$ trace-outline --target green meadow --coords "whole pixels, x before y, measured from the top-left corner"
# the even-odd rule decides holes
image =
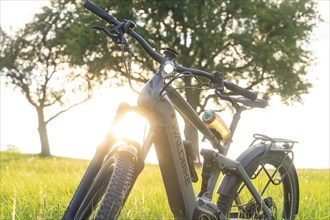
[[[0,219],[61,219],[68,203],[90,161],[55,157],[42,158],[36,155],[30,155],[11,152],[1,152],[0,187]],[[120,219],[172,219],[173,217],[170,211],[158,166],[154,165],[147,165],[139,177],[122,212]],[[329,207],[330,207],[330,169],[320,170],[303,169],[298,171],[300,186],[300,207],[297,219],[330,219]],[[196,192],[200,186],[195,185]]]

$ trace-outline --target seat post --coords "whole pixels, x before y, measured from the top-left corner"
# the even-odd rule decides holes
[[[224,155],[227,155],[227,153],[232,142],[233,138],[235,132],[239,121],[241,117],[241,113],[248,108],[235,104],[234,106],[236,111],[235,112],[232,119],[230,126],[231,135],[227,141],[224,145],[225,150]]]

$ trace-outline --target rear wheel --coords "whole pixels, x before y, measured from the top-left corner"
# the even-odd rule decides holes
[[[253,184],[268,207],[273,215],[274,219],[294,219],[294,218],[298,211],[299,191],[298,181],[294,165],[287,153],[271,151],[264,156],[262,154],[250,162],[245,168]],[[265,219],[265,217],[260,206],[252,196],[248,189],[238,177],[232,177],[238,179],[231,188],[233,191],[229,192],[225,195],[220,195],[218,202],[218,206],[222,212],[224,214],[230,217],[237,217],[243,219]]]
[[[74,219],[113,219],[117,218],[125,202],[134,183],[135,163],[135,158],[130,154],[126,152],[116,152],[116,153],[106,158],[104,164],[92,183],[90,188],[77,212]]]

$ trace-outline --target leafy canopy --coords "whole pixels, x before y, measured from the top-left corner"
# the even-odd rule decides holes
[[[62,26],[66,22],[65,15],[70,9],[67,4],[55,4],[50,7],[44,7],[42,13],[35,15],[34,20],[26,25],[23,29],[19,30],[14,36],[10,36],[1,30],[1,47],[0,52],[1,56],[0,65],[1,75],[6,83],[21,91],[31,105],[32,105],[39,111],[43,112],[45,107],[56,106],[62,110],[50,116],[46,122],[47,123],[69,108],[90,98],[94,87],[98,85],[99,80],[95,80],[95,74],[89,73],[83,66],[71,65],[68,61],[68,56],[63,53],[64,47],[58,43],[57,32]],[[73,4],[71,9],[75,8]]]
[[[307,93],[312,84],[306,80],[307,68],[313,60],[312,54],[303,46],[308,43],[310,33],[319,20],[315,2],[310,0],[282,0],[267,1],[261,0],[250,1],[240,0],[230,0],[224,1],[210,0],[148,1],[144,0],[126,1],[115,0],[109,1],[95,0],[95,3],[116,17],[120,20],[127,19],[135,21],[138,26],[134,30],[146,39],[158,51],[166,47],[171,47],[179,52],[178,62],[184,65],[209,71],[217,70],[223,73],[227,79],[233,80],[246,87],[254,90],[263,92],[264,98],[274,95],[280,95],[285,102],[301,101],[301,95]],[[71,63],[81,65],[86,63],[90,71],[96,74],[101,74],[120,79],[118,83],[123,83],[121,75],[108,74],[110,70],[124,73],[123,68],[120,64],[120,47],[107,40],[105,35],[91,31],[87,27],[93,24],[107,25],[91,13],[82,8],[79,4],[71,16],[76,17],[64,25],[59,34],[63,39],[63,44],[65,52],[70,58]],[[153,62],[132,38],[130,42],[134,52],[134,63],[138,64],[142,70],[135,73],[134,78],[140,81],[145,81],[156,68]],[[194,91],[199,97],[201,91]],[[187,79],[184,83],[191,83]]]

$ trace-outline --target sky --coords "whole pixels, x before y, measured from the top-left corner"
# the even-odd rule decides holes
[[[270,100],[270,106],[265,109],[256,109],[243,113],[242,118],[238,127],[228,156],[234,159],[250,145],[253,133],[262,133],[274,137],[280,137],[297,140],[299,143],[294,146],[295,158],[295,165],[299,168],[330,168],[329,155],[329,57],[329,15],[330,5],[328,0],[318,1],[320,11],[326,21],[318,25],[312,35],[312,40],[309,46],[314,52],[317,58],[317,64],[309,68],[309,77],[312,81],[313,87],[310,93],[303,96],[303,104],[295,104],[291,106],[287,106],[280,102],[278,97]],[[91,159],[96,147],[103,138],[115,113],[115,108],[122,100],[134,104],[134,96],[127,89],[123,88],[118,90],[110,89],[97,94],[91,101],[67,112],[49,124],[48,129],[52,155]],[[0,110],[0,149],[5,150],[8,145],[14,145],[24,153],[40,153],[39,137],[37,131],[37,120],[36,113],[32,106],[28,104],[25,98],[18,92],[6,87],[1,79]],[[48,3],[44,0],[26,1],[6,0],[0,0],[0,25],[7,32],[12,33],[30,20],[35,12],[39,10],[41,6]],[[137,123],[134,118],[128,118],[128,124],[122,129],[123,133],[131,134],[143,130],[137,126],[142,123]],[[219,115],[229,124],[231,120],[230,112],[224,112]],[[148,162],[155,162],[154,151],[148,157]],[[207,143],[202,143],[200,147],[207,147]]]

